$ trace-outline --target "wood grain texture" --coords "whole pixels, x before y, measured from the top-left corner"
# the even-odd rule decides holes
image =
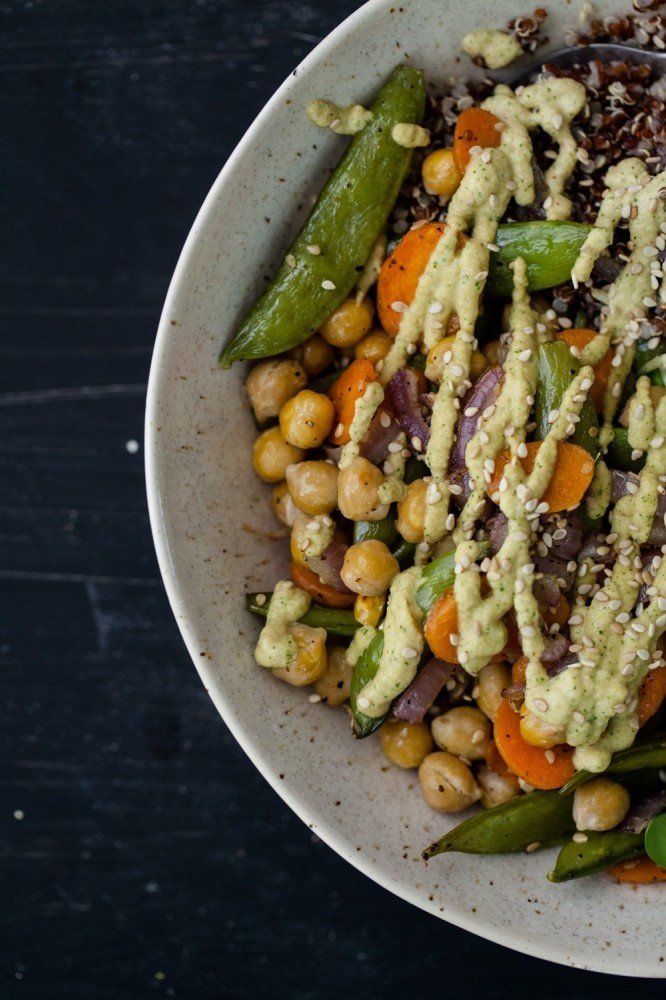
[[[0,4],[1,221],[6,244],[0,267],[0,653],[4,718],[0,764],[2,887],[0,910],[0,997],[112,1000],[149,997],[214,998],[427,997],[442,991],[485,998],[626,996],[626,982],[548,966],[478,940],[404,905],[344,864],[292,816],[235,745],[204,692],[178,634],[157,573],[145,505],[142,451],[128,452],[127,441],[141,442],[145,384],[160,307],[183,240],[212,179],[253,117],[293,65],[356,4],[254,0],[37,0]],[[646,1000],[662,995],[659,983],[639,987]]]

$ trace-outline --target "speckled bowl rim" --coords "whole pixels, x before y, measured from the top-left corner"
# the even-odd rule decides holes
[[[162,360],[168,351],[171,328],[170,321],[201,236],[214,212],[219,195],[243,154],[254,142],[256,133],[269,119],[288,93],[292,76],[311,69],[328,56],[342,34],[350,31],[388,5],[389,0],[369,0],[328,34],[286,79],[247,130],[219,173],[197,215],[183,248],[170,283],[160,321],[152,359],[147,393],[145,431],[145,465],[148,506],[155,548],[167,595],[189,653],[206,689],[233,736],[262,775],[287,805],[330,847],[359,871],[402,899],[435,916],[483,938],[519,952],[525,951],[520,932],[499,926],[452,904],[443,915],[413,887],[400,880],[391,881],[376,869],[371,859],[352,850],[349,840],[319,815],[315,804],[286,781],[279,780],[275,762],[255,746],[251,733],[236,719],[232,701],[215,681],[209,662],[200,655],[200,641],[186,613],[186,601],[180,582],[174,574],[168,541],[163,530],[163,512],[157,472],[158,456],[162,443],[157,432],[157,410],[163,385],[161,376]],[[544,935],[542,946],[530,948],[530,956],[579,969],[632,977],[666,978],[666,970],[644,972],[608,960],[608,955],[599,955],[599,964],[571,954]]]

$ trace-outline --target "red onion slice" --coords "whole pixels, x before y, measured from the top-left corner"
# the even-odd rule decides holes
[[[400,424],[394,416],[382,407],[375,414],[371,422],[368,432],[360,446],[360,452],[361,456],[376,465],[380,465],[387,457],[389,453],[389,445],[395,441],[401,429]]]
[[[475,383],[464,398],[461,407],[461,415],[458,421],[456,431],[456,439],[451,454],[451,469],[466,468],[465,454],[467,445],[476,432],[478,425],[480,414],[496,401],[500,393],[504,377],[504,371],[500,366],[488,368]],[[477,411],[466,417],[465,412],[471,409]]]
[[[321,583],[329,586],[342,593],[348,594],[352,593],[343,582],[340,573],[348,546],[342,542],[332,541],[327,547],[320,558],[307,559],[307,565],[319,578]]]
[[[651,544],[659,546],[666,544],[666,493],[660,493],[652,528],[648,541]],[[611,497],[613,504],[629,492],[628,485],[632,484],[638,488],[640,480],[637,475],[619,470],[612,469],[612,492]]]
[[[636,834],[642,834],[652,819],[666,809],[666,790],[662,790],[632,805],[628,813],[619,828],[621,831]]]
[[[387,386],[387,394],[398,421],[410,440],[415,437],[421,440],[423,450],[427,447],[430,436],[430,429],[422,414],[422,404],[420,398],[427,384],[420,372],[410,368],[404,368],[397,371]]]
[[[433,658],[422,668],[408,687],[398,698],[393,707],[393,713],[395,717],[407,722],[418,723],[422,721],[427,711],[440,693],[447,681],[454,673],[455,667],[438,659]]]

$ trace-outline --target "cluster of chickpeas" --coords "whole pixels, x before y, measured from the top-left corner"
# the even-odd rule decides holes
[[[388,334],[373,325],[374,307],[370,299],[346,299],[316,335],[287,354],[257,363],[247,378],[247,394],[258,422],[278,421],[259,435],[253,449],[253,465],[258,476],[273,487],[271,503],[277,518],[291,530],[291,559],[306,566],[305,535],[310,518],[330,515],[337,509],[349,521],[379,521],[387,516],[390,506],[379,501],[379,490],[385,478],[380,468],[360,456],[342,471],[320,451],[334,431],[335,411],[327,393],[315,391],[307,386],[337,361],[365,358],[375,364],[383,360],[393,343]],[[388,759],[401,768],[417,769],[425,800],[437,811],[457,813],[479,801],[486,807],[498,805],[520,795],[521,787],[515,776],[499,774],[485,763],[502,692],[511,682],[510,667],[504,663],[490,663],[480,672],[473,690],[474,705],[457,705],[416,724],[389,718],[380,729],[381,746]],[[352,676],[343,645],[327,644],[321,630],[294,625],[292,631],[297,648],[297,660],[288,668],[272,670],[275,676],[295,686],[314,685],[315,693],[332,708],[348,702]],[[384,615],[387,591],[401,568],[385,542],[369,538],[347,547],[340,576],[355,597],[353,612],[359,624],[377,626]],[[600,777],[578,788],[574,798],[574,819],[579,830],[608,830],[620,823],[630,804],[622,786]],[[397,505],[397,530],[405,541],[416,544],[423,541],[427,486],[422,478],[407,485],[404,497]],[[448,199],[460,181],[450,150],[438,150],[423,161],[423,180],[430,192]],[[521,733],[528,742],[546,749],[561,741],[561,735],[530,714],[521,718]],[[449,358],[454,336],[443,339],[429,352],[424,373],[431,382],[440,383]],[[477,379],[489,365],[498,363],[499,340],[494,340],[472,355],[471,378]]]

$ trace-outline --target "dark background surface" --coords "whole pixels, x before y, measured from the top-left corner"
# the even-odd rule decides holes
[[[356,3],[181,0],[37,0],[0,5],[1,97],[0,213],[5,245],[1,267],[0,414],[0,654],[4,715],[0,743],[2,883],[0,890],[0,996],[75,1000],[158,997],[304,998],[450,995],[495,998],[663,997],[663,983],[638,983],[560,968],[508,952],[431,918],[386,893],[341,861],[290,813],[236,746],[210,703],[185,651],[160,583],[144,500],[142,429],[145,384],[160,307],[184,238],[204,195],[238,139],[284,76]]]

